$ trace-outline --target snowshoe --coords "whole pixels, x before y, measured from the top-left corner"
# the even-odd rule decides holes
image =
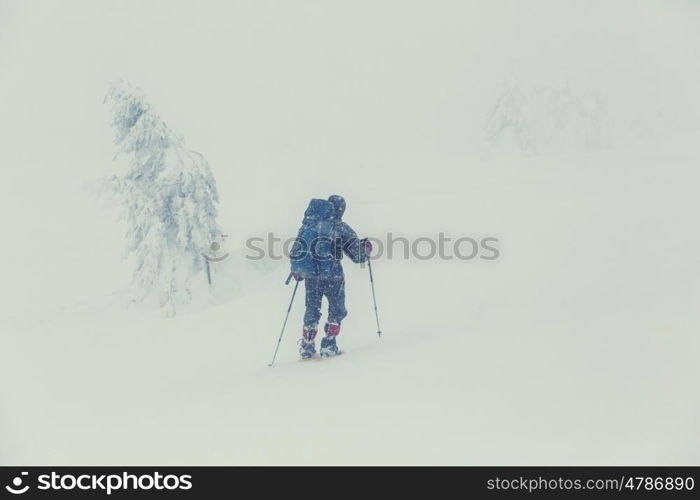
[[[342,353],[338,347],[336,343],[336,336],[326,336],[321,340],[320,356],[325,358],[339,355]]]
[[[314,341],[308,341],[301,339],[299,343],[300,347],[299,348],[299,354],[302,359],[306,359],[315,357],[316,353],[315,345]]]

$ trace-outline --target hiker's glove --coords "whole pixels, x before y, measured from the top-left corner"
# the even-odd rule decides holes
[[[365,238],[360,241],[367,255],[371,254],[373,247],[372,243],[366,238]]]
[[[302,281],[303,279],[303,278],[300,273],[295,272],[290,273],[292,274],[293,279],[294,279],[297,281]]]

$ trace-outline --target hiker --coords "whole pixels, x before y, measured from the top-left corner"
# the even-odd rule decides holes
[[[341,261],[344,253],[355,263],[361,263],[367,260],[372,250],[372,244],[366,239],[359,240],[354,230],[342,220],[346,205],[342,196],[332,195],[327,200],[319,199],[312,199],[305,212],[303,221],[290,255],[292,277],[298,281],[304,280],[306,293],[304,323],[299,353],[302,358],[311,358],[316,356],[315,343],[321,312],[322,297],[326,297],[329,303],[327,321],[324,327],[325,335],[321,342],[320,356],[324,358],[341,354],[336,342],[336,338],[340,332],[341,321],[348,315],[345,306],[345,281]]]

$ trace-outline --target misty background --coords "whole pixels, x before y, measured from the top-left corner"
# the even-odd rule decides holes
[[[488,147],[488,121],[507,81],[526,94],[539,86],[558,89],[568,85],[574,93],[596,95],[605,105],[606,144],[613,147],[634,138],[637,147],[648,147],[679,131],[696,131],[700,121],[698,3],[690,1],[572,1],[486,2],[324,1],[192,2],[124,1],[0,2],[0,66],[2,162],[9,179],[1,184],[4,226],[13,243],[2,248],[13,286],[4,302],[53,302],[56,284],[65,296],[64,280],[103,280],[89,268],[78,274],[66,266],[55,266],[50,257],[54,245],[69,245],[77,257],[96,251],[89,224],[66,228],[60,221],[78,217],[87,208],[70,195],[107,172],[114,153],[103,102],[108,83],[121,77],[143,88],[166,122],[207,158],[215,172],[235,171],[236,184],[221,185],[223,227],[257,235],[261,225],[235,205],[245,192],[255,191],[255,211],[261,219],[276,218],[276,173],[294,171],[284,188],[304,198],[316,191],[306,172],[320,168],[328,172],[352,170],[367,177],[365,185],[386,199],[402,192],[401,181],[379,184],[373,173],[388,166],[425,171],[440,165],[458,165],[459,182],[469,183],[468,165]],[[66,190],[60,204],[46,205],[45,191]],[[117,234],[98,251],[121,250],[121,240]],[[108,256],[109,266],[119,261]]]
[[[699,317],[700,239],[697,232],[700,118],[700,3],[693,1],[273,1],[0,1],[0,215],[5,236],[1,248],[2,403],[0,410],[0,463],[589,463],[696,463],[700,402],[696,392]],[[302,306],[297,304],[282,349],[282,369],[264,372],[289,298],[285,262],[239,272],[232,300],[173,320],[135,317],[111,302],[132,276],[132,263],[123,257],[125,228],[113,201],[103,195],[103,179],[119,167],[104,99],[110,82],[120,78],[141,88],[165,122],[208,160],[220,191],[219,219],[229,250],[240,257],[246,238],[273,232],[283,238],[294,235],[308,199],[338,193],[348,200],[347,218],[360,235],[435,236],[441,230],[456,236],[498,236],[501,258],[494,263],[376,262],[378,292],[388,334],[376,344],[365,273],[346,264],[350,316],[344,325],[348,358],[304,369],[293,364]],[[300,421],[313,421],[318,440],[309,445],[296,430]],[[328,400],[308,402],[301,389],[308,383]],[[59,387],[77,388],[67,396]]]

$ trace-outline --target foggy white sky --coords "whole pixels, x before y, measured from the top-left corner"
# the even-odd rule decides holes
[[[128,2],[71,0],[63,2],[0,2],[0,137],[11,160],[31,164],[98,164],[111,147],[102,100],[108,81],[122,77],[144,88],[168,123],[185,136],[190,146],[204,152],[214,166],[237,161],[264,162],[264,158],[306,159],[353,159],[464,158],[479,142],[486,115],[505,76],[527,85],[571,83],[575,88],[601,93],[619,119],[634,121],[646,120],[686,126],[698,116],[700,3],[688,1],[444,1],[348,1]]]

